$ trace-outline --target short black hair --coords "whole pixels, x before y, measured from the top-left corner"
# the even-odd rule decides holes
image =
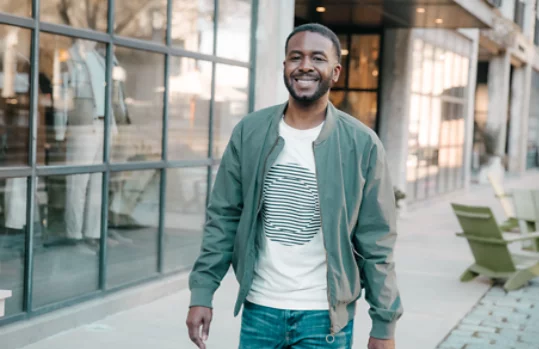
[[[286,41],[285,48],[285,56],[288,51],[288,45],[291,38],[295,35],[302,32],[312,32],[320,34],[325,37],[329,39],[332,43],[334,47],[337,60],[340,64],[342,58],[340,41],[336,34],[332,30],[325,26],[317,23],[310,23],[308,24],[300,25],[293,30],[289,35]]]

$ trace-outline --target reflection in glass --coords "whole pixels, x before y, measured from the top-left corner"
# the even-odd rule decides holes
[[[98,276],[99,244],[101,233],[101,210],[102,174],[98,173],[63,176],[40,177],[38,183],[37,207],[34,222],[34,262],[33,285],[33,301],[34,307],[38,307],[86,294],[98,289]]]
[[[2,199],[0,205],[0,290],[12,290],[12,296],[6,300],[5,316],[16,314],[22,312],[23,308],[24,280],[25,235],[26,229],[26,212],[27,178],[8,178],[6,179],[0,179],[0,188]]]
[[[339,35],[339,42],[340,40],[342,58],[341,61],[342,69],[339,78],[338,82],[335,85],[335,87],[346,87],[346,78],[347,70],[346,72],[347,61],[349,58],[348,37],[349,36],[343,35]]]
[[[39,81],[41,91],[38,107],[43,115],[38,121],[38,154],[43,154],[38,160],[39,165],[57,165],[61,164],[78,165],[84,165],[101,163],[103,159],[105,100],[105,83],[106,63],[104,45],[91,41],[43,33],[40,37]]]
[[[429,44],[424,44],[423,50],[422,79],[422,83],[421,92],[427,94],[431,94],[433,91],[433,87],[434,83],[433,78],[433,69],[434,47]]]
[[[350,56],[349,88],[374,89],[378,88],[379,66],[380,44],[380,35],[353,35],[352,38]]]
[[[216,83],[215,100],[213,124],[214,129],[213,148],[213,158],[220,158],[224,151],[229,140],[233,129],[236,125],[248,112],[248,69],[239,67],[217,64],[216,67]]]
[[[188,268],[193,264],[199,252],[202,239],[202,231],[205,219],[206,205],[207,179],[208,167],[200,168],[184,168],[167,170],[166,207],[165,222],[164,266],[166,271]]]
[[[114,79],[112,89],[112,98],[115,103],[113,110],[112,127],[112,149],[111,154],[113,162],[142,161],[156,161],[161,159],[164,80],[164,55],[117,46],[115,50],[115,65],[113,69]]]
[[[0,25],[0,167],[7,166],[19,166],[28,164],[29,138],[30,79],[30,57],[31,31],[12,26]],[[38,118],[43,117],[41,113]]]
[[[423,55],[422,57],[423,40],[415,39],[413,43],[412,64],[413,65],[412,70],[412,92],[419,93],[421,92],[422,76],[421,77],[422,71],[422,63]]]
[[[219,0],[218,28],[217,39],[217,56],[246,62],[249,60],[250,50],[251,28],[251,16],[252,0]]]
[[[113,287],[140,280],[152,276],[157,272],[159,201],[160,175],[160,170],[146,170],[142,171],[118,172],[111,173],[110,188],[110,198],[108,230],[108,236],[115,241],[109,245],[107,264],[107,287]]]
[[[172,0],[172,10],[171,37],[172,45],[187,50],[209,54],[213,54],[214,30],[214,0],[200,0],[196,1],[188,0]]]
[[[433,74],[434,84],[432,93],[435,95],[440,95],[443,93],[444,75],[444,68],[445,54],[443,49],[437,48],[436,47],[434,57],[434,76]]]
[[[0,0],[0,12],[2,12],[14,15],[28,17],[32,16],[32,0],[21,0],[17,1],[9,0]]]
[[[376,125],[377,105],[377,94],[373,92],[337,91],[330,92],[330,100],[337,108],[353,116],[372,129],[374,129]]]
[[[72,26],[77,28],[81,28],[102,31],[107,31],[107,14],[108,0],[94,0],[90,1],[74,0],[40,0],[40,19],[41,21]]]
[[[183,57],[171,57],[169,81],[169,93],[168,158],[175,160],[187,160],[208,158],[209,126],[209,114],[211,102],[211,89],[212,67],[211,63]]]
[[[114,30],[117,35],[130,37],[139,39],[148,40],[164,43],[166,38],[167,16],[167,0],[115,0],[115,23]]]

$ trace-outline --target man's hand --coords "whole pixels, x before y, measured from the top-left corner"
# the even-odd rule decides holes
[[[395,349],[395,341],[394,339],[386,340],[370,337],[368,345],[368,349]]]
[[[189,311],[186,323],[188,328],[189,334],[190,339],[201,349],[206,349],[205,343],[208,338],[210,325],[212,318],[212,309],[210,308],[197,306],[195,307],[191,307]]]

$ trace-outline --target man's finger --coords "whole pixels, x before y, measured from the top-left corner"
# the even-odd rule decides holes
[[[195,323],[189,323],[188,326],[189,332],[189,336],[192,342],[202,349],[205,349],[205,346],[200,336],[200,325],[199,323],[193,324]]]
[[[202,330],[202,339],[205,343],[207,341],[209,334],[210,325],[211,321],[211,318],[205,318],[203,319]]]

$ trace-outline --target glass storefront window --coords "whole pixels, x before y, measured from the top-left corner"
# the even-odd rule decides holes
[[[372,129],[374,129],[376,125],[377,107],[377,94],[373,92],[342,91],[334,91],[330,93],[330,100],[337,108],[353,116]]]
[[[350,56],[349,88],[368,89],[375,89],[378,87],[379,71],[380,39],[380,35],[354,35],[352,36]]]
[[[28,165],[29,139],[30,83],[30,57],[31,31],[8,25],[0,25],[0,167]]]
[[[202,231],[205,220],[206,205],[208,167],[195,168],[169,169],[167,173],[166,207],[165,222],[165,238],[164,265],[166,271],[184,269],[192,265],[199,253],[202,239]]]
[[[37,148],[38,164],[43,165],[86,165],[103,163],[103,155],[105,102],[105,83],[106,61],[104,45],[93,41],[42,33],[40,37],[39,81],[40,85],[38,131],[38,144]]]
[[[162,149],[162,131],[164,87],[164,55],[117,46],[115,50],[115,65],[113,69],[113,84],[112,89],[113,115],[111,122],[112,149],[111,153],[112,161],[117,162],[140,161],[157,161],[161,159]]]
[[[187,50],[209,54],[213,54],[214,34],[214,19],[215,13],[214,0],[200,0],[196,1],[188,0],[172,0],[171,39],[173,46]]]
[[[248,108],[248,81],[249,73],[248,69],[221,64],[216,64],[216,86],[215,93],[213,141],[213,158],[220,158],[224,151],[229,140],[233,129],[240,120],[247,114]]]
[[[251,18],[252,0],[219,0],[218,26],[217,41],[217,56],[246,62],[249,61],[250,49]]]
[[[108,0],[95,0],[91,1],[71,0],[40,0],[40,21],[72,26],[78,28],[88,29],[100,31],[107,31],[107,14]]]
[[[0,1],[0,10],[9,24],[0,24],[0,172],[0,206],[0,289],[10,289],[14,295],[7,300],[7,313],[0,323],[9,323],[20,317],[33,316],[171,272],[191,268],[200,248],[208,194],[208,170],[214,173],[234,127],[249,112],[252,27],[253,0],[41,0],[33,13],[34,0]],[[27,253],[29,229],[33,231],[31,253]],[[162,173],[167,173],[167,186],[161,186]],[[25,294],[27,278],[31,276],[29,294]],[[102,223],[102,213],[106,211],[107,221]],[[37,32],[17,25],[38,28]],[[34,190],[29,196],[28,182]]]
[[[169,86],[169,107],[168,146],[168,158],[174,160],[184,160],[203,159],[208,157],[209,131],[209,123],[211,100],[212,63],[181,57],[172,57],[170,65]]]
[[[99,255],[101,231],[102,179],[102,173],[86,173],[74,175],[39,177],[38,184],[34,222],[33,306],[36,308],[86,294],[98,289],[99,267]]]
[[[115,20],[114,31],[117,35],[135,38],[145,40],[149,40],[161,43],[165,43],[167,23],[167,0],[115,0]]]
[[[22,0],[18,1],[6,0],[0,0],[0,12],[3,12],[14,15],[28,17],[32,16],[32,0]]]
[[[160,170],[151,170],[120,172],[111,173],[110,186],[108,233],[109,240],[108,244],[107,275],[107,287],[109,288],[145,279],[157,274],[158,258],[158,235]]]
[[[24,278],[25,240],[26,226],[27,178],[8,178],[4,179],[0,179],[0,188],[1,194],[0,209],[0,289],[8,290],[12,290],[12,297],[7,299],[5,312],[6,316],[17,314],[23,312]]]
[[[466,92],[468,81],[469,58],[437,46],[420,38],[414,40],[413,51],[412,93],[410,103],[409,143],[410,147],[407,164],[407,195],[412,201],[423,199],[460,188],[464,185],[463,177],[464,171],[463,165],[464,157],[465,118]]]

